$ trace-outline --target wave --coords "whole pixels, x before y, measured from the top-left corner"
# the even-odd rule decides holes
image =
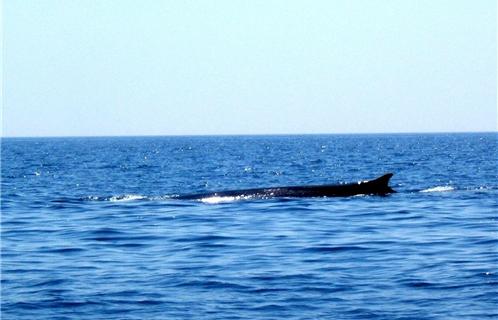
[[[424,193],[437,192],[447,192],[454,191],[455,189],[454,187],[450,186],[437,186],[435,187],[434,187],[422,190],[420,192]]]
[[[118,202],[129,201],[144,200],[149,198],[146,196],[134,194],[126,194],[124,195],[118,195],[102,197],[103,196],[89,196],[82,199],[82,200],[89,201],[103,201]]]
[[[170,199],[174,199],[174,196],[148,196],[137,194],[124,194],[124,195],[102,196],[89,196],[82,199],[82,200],[89,201],[102,201],[117,202],[138,201],[143,200],[148,201],[152,201],[156,200],[157,201]]]
[[[207,197],[200,199],[201,202],[209,204],[215,204],[232,202],[242,200],[248,200],[253,198],[255,197],[249,196],[209,196],[211,197]]]
[[[130,194],[125,195],[113,196],[108,199],[108,201],[113,202],[129,201],[142,200],[147,199],[147,197],[142,195]]]

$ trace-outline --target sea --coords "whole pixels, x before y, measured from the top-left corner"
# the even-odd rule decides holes
[[[1,139],[1,319],[8,319],[421,319],[498,319],[498,132],[488,133],[232,136],[130,137],[8,138]],[[174,199],[179,195],[226,190],[275,186],[347,183],[373,179],[387,172],[395,173],[389,185],[397,192],[386,196],[361,195],[341,198],[222,199],[210,202]]]

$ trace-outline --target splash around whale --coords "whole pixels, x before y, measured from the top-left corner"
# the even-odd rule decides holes
[[[283,198],[330,197],[346,197],[358,195],[386,195],[395,192],[389,185],[389,181],[393,174],[389,173],[372,180],[360,181],[355,183],[322,185],[296,186],[273,187],[233,190],[176,196],[175,199],[188,200],[196,200],[206,202],[215,202],[242,200],[260,199]]]

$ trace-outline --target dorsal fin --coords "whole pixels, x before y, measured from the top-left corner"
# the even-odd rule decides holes
[[[388,187],[389,181],[393,175],[393,173],[388,173],[376,179],[367,181],[370,184],[374,184],[379,186]]]

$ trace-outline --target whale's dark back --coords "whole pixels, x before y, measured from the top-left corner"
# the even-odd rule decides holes
[[[193,200],[197,200],[214,197],[231,197],[243,199],[263,199],[279,197],[332,197],[351,196],[363,194],[368,195],[386,195],[395,191],[389,187],[389,181],[393,174],[389,173],[376,179],[372,180],[346,184],[323,185],[301,186],[274,187],[224,191],[180,196],[176,199]]]

